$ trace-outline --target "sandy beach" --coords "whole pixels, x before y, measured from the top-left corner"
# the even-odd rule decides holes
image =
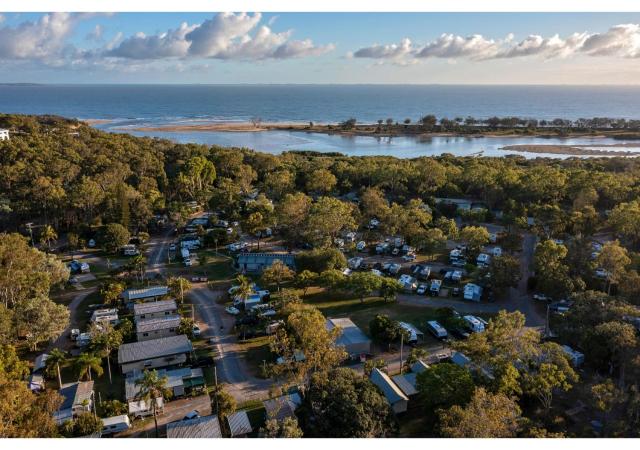
[[[561,145],[530,145],[523,144],[519,145],[512,145],[501,147],[500,150],[533,153],[556,154],[560,154],[582,156],[640,156],[640,153],[620,150],[609,150],[593,149],[579,146]],[[630,147],[631,144],[620,143],[622,144],[604,144],[599,147],[619,148]]]

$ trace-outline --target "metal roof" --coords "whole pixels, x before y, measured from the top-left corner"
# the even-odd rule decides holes
[[[370,343],[371,341],[360,328],[355,325],[349,318],[331,318],[326,320],[326,328],[330,331],[336,327],[340,327],[341,333],[336,342],[337,345],[346,345],[362,343]]]
[[[191,368],[188,367],[171,370],[166,370],[164,369],[156,370],[159,378],[167,377],[166,387],[172,389],[183,385],[187,379],[203,378],[203,372],[201,368]],[[125,378],[125,395],[127,400],[133,400],[138,394],[140,388],[135,382],[143,376],[143,371],[135,370],[130,377]]]
[[[191,352],[193,346],[186,335],[173,336],[133,343],[123,344],[118,351],[118,363],[122,364],[139,361]]]
[[[66,384],[59,390],[59,394],[64,398],[63,402],[59,409],[59,411],[70,409],[75,405],[79,405],[86,401],[91,400],[93,392],[94,381],[86,381],[84,382],[78,382]]]
[[[177,305],[175,299],[170,299],[168,300],[163,300],[152,302],[142,303],[138,303],[134,305],[134,315],[137,316],[145,314],[149,314],[162,312],[167,311],[177,310]]]
[[[183,420],[167,424],[167,438],[222,438],[222,435],[217,415],[198,417],[193,419]]]
[[[232,437],[245,435],[252,432],[252,427],[247,414],[246,411],[237,411],[227,417],[227,421],[229,425],[230,432]]]
[[[370,376],[370,379],[382,392],[391,405],[395,404],[399,401],[408,401],[408,397],[400,389],[391,379],[387,374],[376,368],[374,368]]]
[[[293,267],[295,260],[294,255],[290,254],[282,253],[241,253],[237,258],[238,264],[257,264],[265,266],[271,265],[275,260],[280,260],[288,266]]]
[[[140,320],[136,322],[136,332],[141,333],[166,329],[171,328],[176,328],[180,325],[180,321],[181,317],[178,315],[171,315],[169,316],[161,317],[157,317],[146,319]]]
[[[411,367],[411,371],[417,374],[429,369],[429,367],[424,361],[420,360],[419,360],[414,363],[413,363]]]
[[[135,289],[129,289],[124,291],[122,295],[125,300],[128,301],[147,298],[164,296],[168,294],[169,290],[167,286],[152,286],[147,288]]]
[[[291,417],[295,418],[295,411],[301,403],[301,397],[297,394],[291,394],[267,400],[263,402],[268,419],[275,419],[280,422],[287,417]]]
[[[413,373],[409,374],[392,376],[392,380],[400,389],[406,396],[411,396],[417,394],[418,392],[416,388],[415,380],[416,374]]]

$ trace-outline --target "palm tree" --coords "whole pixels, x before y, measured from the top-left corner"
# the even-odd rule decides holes
[[[249,278],[243,275],[238,275],[235,280],[238,287],[235,292],[235,295],[241,298],[243,301],[246,300],[253,291],[252,284]]]
[[[45,364],[47,373],[51,376],[55,368],[55,372],[57,375],[59,388],[62,388],[62,383],[60,367],[62,365],[64,365],[67,360],[67,353],[57,348],[54,348],[49,354],[46,360]]]
[[[123,340],[122,332],[116,330],[108,323],[103,323],[100,325],[95,324],[91,328],[91,333],[92,337],[91,346],[94,351],[101,356],[106,358],[108,370],[109,382],[112,383],[112,373],[110,365],[110,357],[113,350],[119,348]]]
[[[40,240],[41,244],[46,244],[50,252],[51,250],[51,246],[50,244],[53,239],[53,241],[57,240],[58,236],[55,230],[49,225],[45,225],[42,230],[40,236]]]
[[[86,374],[88,380],[92,381],[92,371],[95,372],[98,377],[102,375],[104,371],[101,365],[101,358],[93,354],[87,353],[81,353],[74,362],[74,364],[79,375],[79,382]]]
[[[140,388],[137,397],[138,399],[151,404],[155,425],[155,431],[156,437],[159,437],[158,431],[157,412],[157,399],[171,396],[171,392],[167,387],[168,378],[165,376],[159,377],[156,370],[149,371],[145,370],[143,376],[137,380],[134,384]]]

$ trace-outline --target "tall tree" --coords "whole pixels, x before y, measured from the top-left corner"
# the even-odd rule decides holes
[[[167,398],[171,397],[171,390],[167,388],[168,379],[166,376],[160,377],[156,370],[149,371],[145,370],[142,377],[135,381],[135,385],[139,388],[137,398],[143,401],[151,406],[155,427],[155,433],[156,437],[159,437],[157,417],[157,405],[158,399]]]
[[[67,353],[57,348],[50,351],[46,360],[46,370],[49,375],[53,373],[57,376],[58,384],[58,388],[61,389],[62,387],[62,380],[60,367],[64,365],[67,361]]]
[[[102,375],[104,371],[101,365],[101,359],[97,356],[93,354],[87,353],[81,353],[74,361],[74,365],[78,374],[79,380],[81,380],[86,376],[87,379],[91,381],[92,379],[92,373],[94,372],[98,377]]]

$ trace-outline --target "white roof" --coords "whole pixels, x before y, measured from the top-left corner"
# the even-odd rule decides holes
[[[169,290],[167,286],[153,286],[148,288],[136,289],[128,289],[123,292],[123,298],[128,301],[132,300],[163,296],[168,294]]]
[[[101,418],[104,427],[106,427],[110,425],[115,425],[123,422],[127,422],[129,417],[125,414],[122,415],[114,416],[105,418]]]

